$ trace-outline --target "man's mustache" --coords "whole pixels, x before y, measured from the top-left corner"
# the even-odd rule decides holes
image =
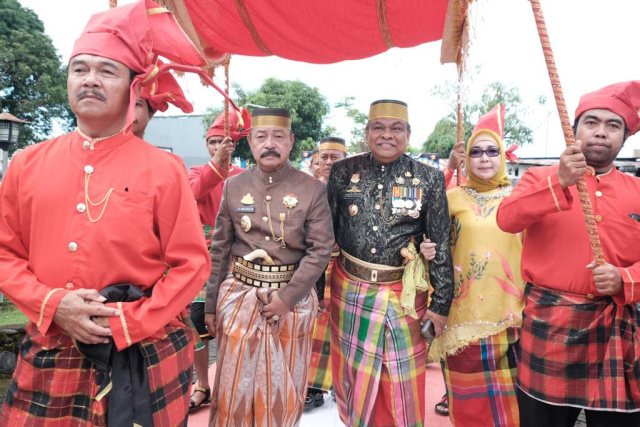
[[[77,99],[79,100],[83,98],[88,95],[91,95],[103,101],[106,101],[106,97],[102,93],[92,90],[84,89],[86,90],[81,90],[77,95]]]
[[[278,158],[282,157],[281,156],[280,153],[274,150],[266,150],[268,151],[264,151],[260,156],[260,158],[264,158],[268,156],[274,156]]]

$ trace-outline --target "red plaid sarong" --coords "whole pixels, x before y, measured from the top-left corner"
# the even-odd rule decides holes
[[[636,305],[616,305],[610,297],[589,300],[585,296],[555,291],[527,283],[525,291],[525,305],[521,337],[521,356],[518,368],[518,385],[527,394],[546,403],[594,409],[625,412],[640,411],[640,316]]]
[[[91,364],[74,345],[72,340],[65,332],[45,336],[40,333],[34,323],[30,322],[27,327],[27,334],[21,346],[18,364],[3,407],[0,425],[5,426],[107,426],[108,396],[100,401],[95,400],[97,390],[96,371]],[[189,405],[189,391],[194,348],[194,335],[192,329],[166,325],[164,329],[165,335],[159,340],[141,342],[148,371],[152,413],[154,426],[180,426],[184,423]]]

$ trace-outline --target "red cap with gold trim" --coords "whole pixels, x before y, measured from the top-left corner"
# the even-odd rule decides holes
[[[126,129],[135,121],[135,104],[140,86],[151,84],[163,71],[158,68],[157,57],[162,56],[178,64],[200,67],[207,64],[203,57],[179,26],[171,13],[151,0],[141,0],[134,3],[100,12],[92,16],[74,46],[71,58],[81,54],[86,54],[104,57],[120,62],[138,74],[132,81],[129,110],[127,116]]]
[[[240,114],[235,110],[230,110],[228,115],[230,136],[235,143],[241,138],[248,135],[252,122],[252,116],[246,108],[240,107]],[[213,136],[225,136],[224,113],[221,113],[214,121],[206,136],[206,140]]]
[[[181,109],[186,114],[193,112],[193,106],[185,97],[183,92],[179,84],[171,73],[167,72],[162,74],[154,81],[150,84],[142,87],[140,97],[148,102],[149,106],[154,113],[158,111],[166,111],[170,103]]]
[[[639,114],[640,106],[640,81],[629,81],[610,85],[591,93],[582,96],[575,114],[576,121],[585,111],[595,109],[606,109],[622,117],[629,132],[629,136],[634,134],[640,130],[640,118]]]

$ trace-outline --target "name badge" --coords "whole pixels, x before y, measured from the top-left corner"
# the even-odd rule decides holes
[[[255,207],[253,206],[241,206],[237,208],[237,212],[240,213],[254,213],[255,211]]]
[[[345,193],[344,196],[345,199],[363,199],[364,197],[365,196],[361,193]]]

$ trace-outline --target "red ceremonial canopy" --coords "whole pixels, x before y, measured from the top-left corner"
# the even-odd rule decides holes
[[[410,47],[442,39],[444,32],[446,40],[445,20],[451,29],[449,46],[457,48],[459,44],[460,3],[467,5],[466,1],[430,0],[251,0],[164,0],[165,5],[173,12],[185,31],[211,62],[216,62],[226,53],[253,56],[273,55],[297,61],[312,63],[328,63],[365,58],[381,53],[392,47]],[[448,55],[443,53],[443,60],[450,61],[455,55]]]

